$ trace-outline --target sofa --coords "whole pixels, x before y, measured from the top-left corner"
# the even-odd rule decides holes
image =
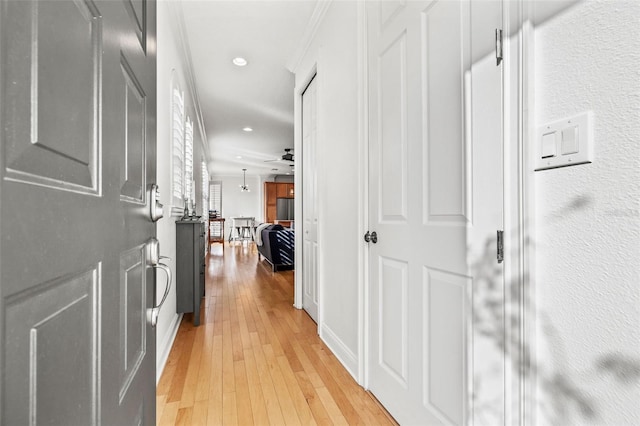
[[[272,271],[290,270],[294,269],[294,258],[295,253],[294,246],[294,239],[295,233],[293,229],[286,228],[278,224],[270,224],[266,226],[261,226],[256,230],[259,235],[256,235],[256,241],[258,252],[258,261],[263,257],[272,265]]]

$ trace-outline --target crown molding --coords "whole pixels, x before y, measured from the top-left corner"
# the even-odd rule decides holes
[[[313,13],[307,25],[307,28],[301,42],[295,52],[286,64],[286,68],[294,74],[299,66],[311,45],[314,39],[322,21],[329,7],[333,0],[317,0]]]

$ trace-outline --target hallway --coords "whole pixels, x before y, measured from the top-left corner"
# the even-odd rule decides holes
[[[160,425],[199,425],[210,424],[239,425],[326,424],[393,424],[393,422],[372,398],[360,387],[321,341],[316,332],[316,325],[304,311],[293,309],[293,271],[273,273],[265,260],[259,262],[255,245],[226,245],[224,253],[220,245],[214,244],[208,258],[205,297],[200,327],[192,327],[192,314],[185,314],[166,366],[157,388],[157,418]]]

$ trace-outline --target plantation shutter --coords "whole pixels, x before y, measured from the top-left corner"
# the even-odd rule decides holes
[[[184,194],[185,198],[189,198],[189,200],[194,201],[193,190],[194,171],[193,166],[193,123],[189,117],[187,116],[185,124],[185,133],[184,137],[185,145],[185,157],[184,165],[185,163],[184,184]]]
[[[183,202],[184,188],[183,183],[184,161],[184,95],[179,88],[174,88],[172,99],[172,182],[173,206],[182,206]]]
[[[209,186],[209,210],[216,211],[220,216],[222,213],[222,199],[221,201],[222,195],[222,181],[212,181]]]
[[[209,176],[206,163],[204,160],[201,164],[202,192],[202,215],[206,218],[208,218],[209,202],[208,203],[209,197]]]

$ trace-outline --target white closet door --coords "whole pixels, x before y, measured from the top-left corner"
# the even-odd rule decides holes
[[[317,135],[317,77],[314,77],[309,84],[302,96],[302,156],[303,190],[302,194],[303,216],[303,257],[303,307],[314,320],[318,323],[318,290],[317,286],[318,238],[317,172],[316,167]]]
[[[377,243],[369,242],[370,285],[369,290],[369,388],[400,424],[500,424],[504,422],[504,370],[503,271],[496,259],[496,230],[502,229],[503,192],[502,171],[502,71],[495,58],[495,29],[501,26],[502,5],[500,1],[388,1],[367,3],[368,29],[370,172],[369,216],[370,230],[377,233]]]

